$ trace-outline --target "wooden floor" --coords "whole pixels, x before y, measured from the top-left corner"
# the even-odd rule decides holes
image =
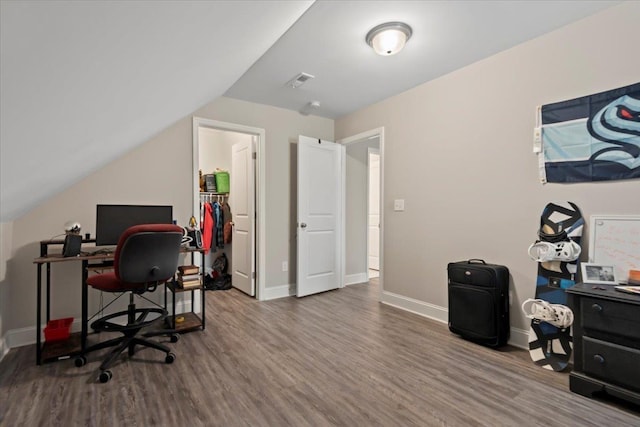
[[[185,334],[173,345],[178,358],[171,366],[164,363],[164,354],[147,348],[134,355],[135,361],[124,360],[112,369],[114,377],[107,385],[96,382],[99,355],[90,355],[88,365],[77,369],[71,360],[35,366],[34,346],[12,349],[0,364],[0,426],[450,426],[640,426],[640,414],[626,407],[582,397],[568,391],[568,374],[550,372],[532,365],[526,351],[510,348],[498,351],[472,344],[449,333],[445,325],[377,302],[377,285],[373,282],[300,299],[294,297],[259,303],[235,290],[211,292],[207,295],[207,330]]]

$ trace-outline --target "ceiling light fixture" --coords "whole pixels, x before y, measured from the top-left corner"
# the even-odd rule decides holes
[[[401,22],[389,22],[378,25],[369,31],[366,36],[366,41],[374,50],[378,54],[384,56],[388,56],[396,54],[401,50],[412,35],[412,30],[410,26]]]
[[[320,108],[320,102],[318,101],[311,101],[304,105],[299,112],[301,115],[308,116],[311,112],[312,110],[316,110]]]

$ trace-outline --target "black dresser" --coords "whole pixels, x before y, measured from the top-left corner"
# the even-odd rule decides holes
[[[570,375],[570,391],[590,397],[599,391],[625,400],[640,406],[640,296],[616,291],[612,286],[584,284],[580,283],[568,289],[568,303],[575,315],[573,331],[574,368]]]

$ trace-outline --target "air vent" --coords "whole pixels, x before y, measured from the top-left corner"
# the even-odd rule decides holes
[[[288,86],[292,88],[297,88],[309,80],[314,78],[314,76],[303,72],[297,75],[287,83],[287,87]]]

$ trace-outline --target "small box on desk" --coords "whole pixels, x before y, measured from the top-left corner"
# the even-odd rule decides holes
[[[44,329],[45,341],[47,342],[60,341],[68,339],[70,335],[71,324],[72,324],[74,317],[69,318],[57,319],[49,321]]]

